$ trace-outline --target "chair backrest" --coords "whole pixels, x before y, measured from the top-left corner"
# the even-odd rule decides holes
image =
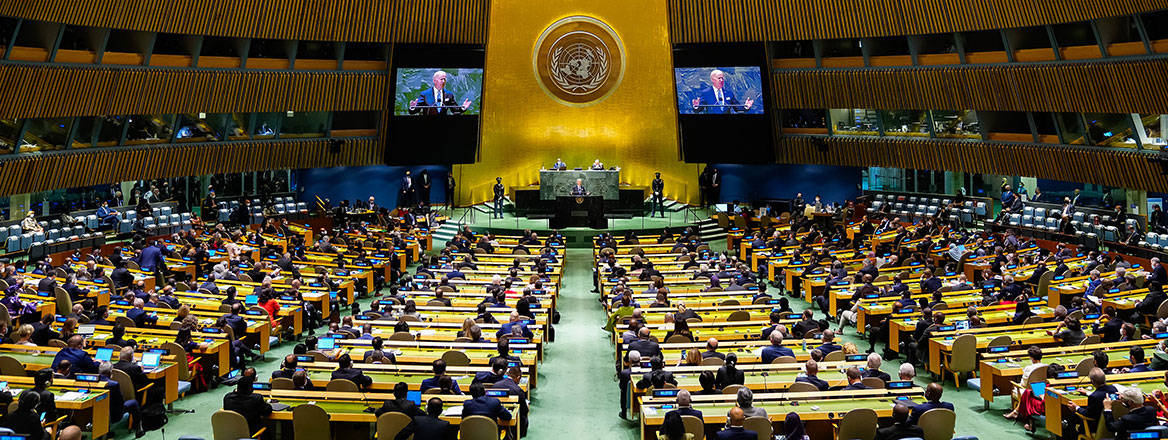
[[[1089,335],[1083,339],[1079,345],[1086,345],[1097,344],[1101,343],[1101,335]]]
[[[213,431],[214,440],[235,440],[246,439],[251,437],[246,419],[240,414],[233,411],[225,410],[219,410],[212,414],[211,420]]]
[[[993,347],[1008,346],[1012,344],[1012,338],[1008,335],[1000,335],[990,340],[986,347]]]
[[[121,370],[116,369],[112,369],[111,378],[119,383],[119,390],[124,400],[132,400],[137,399],[135,390],[131,379],[128,374]]]
[[[966,334],[955,339],[952,345],[952,353],[949,364],[949,369],[958,372],[966,372],[973,371],[977,368],[976,361],[977,357],[976,336],[970,334]]]
[[[750,417],[745,419],[744,425],[744,429],[756,432],[759,440],[768,440],[772,438],[773,431],[773,427],[768,417]]]
[[[837,350],[828,354],[824,357],[824,361],[826,362],[845,361],[846,357],[845,353],[841,350]]]
[[[858,408],[850,411],[840,420],[837,438],[842,439],[874,440],[878,420],[876,412],[869,408]]]
[[[794,392],[792,393],[801,392],[817,392],[820,390],[815,385],[805,382],[793,382],[787,392]]]
[[[885,389],[885,384],[884,380],[878,377],[864,377],[861,382],[866,386],[873,389]]]
[[[704,421],[698,417],[686,415],[681,416],[687,434],[692,434],[694,440],[704,440],[705,430]]]
[[[1168,300],[1165,300],[1158,306],[1156,314],[1156,319],[1163,319],[1164,317],[1168,317]]]
[[[724,362],[722,359],[715,357],[704,358],[701,362],[701,365],[706,366],[720,366],[724,364]]]
[[[175,356],[178,369],[178,379],[182,381],[190,381],[190,372],[188,367],[186,350],[178,344],[171,341],[162,343],[161,348],[166,349],[169,354]]]
[[[63,340],[59,339],[50,339],[48,342],[48,346],[60,348],[66,348],[67,344]]]
[[[1031,316],[1026,319],[1023,323],[1024,325],[1028,325],[1039,324],[1044,322],[1044,318],[1040,316],[1034,315],[1036,316]]]
[[[692,339],[684,335],[679,334],[675,334],[667,337],[665,343],[683,343],[692,342]]]
[[[72,301],[70,297],[66,291],[59,286],[55,288],[56,310],[59,311],[72,311]]]
[[[272,389],[294,389],[295,387],[293,380],[289,378],[283,377],[271,379],[271,383]]]
[[[499,440],[499,430],[496,421],[490,418],[482,416],[470,416],[462,419],[459,425],[458,439],[463,440]]]
[[[400,341],[411,341],[415,340],[414,336],[408,332],[395,332],[390,336],[389,340]]]
[[[324,409],[314,404],[302,404],[293,408],[293,420],[294,436],[295,440],[310,440],[327,439],[331,438],[329,415]]]
[[[774,364],[792,364],[797,363],[797,358],[790,356],[781,356],[774,359],[771,363]]]
[[[955,422],[955,412],[951,410],[942,408],[936,408],[925,412],[920,417],[918,424],[924,432],[924,440],[949,440],[953,438]]]
[[[1080,377],[1087,377],[1092,369],[1095,367],[1095,362],[1093,357],[1086,357],[1079,362],[1075,370]]]
[[[733,321],[731,322],[740,321],[750,321],[750,312],[743,310],[738,310],[729,314],[725,321]]]
[[[136,327],[135,321],[126,316],[115,316],[115,322],[123,327],[132,328]]]
[[[412,419],[408,416],[399,412],[387,412],[378,416],[376,426],[376,438],[386,440],[395,438],[399,432],[411,423]]]
[[[726,386],[722,391],[722,394],[737,394],[740,389],[745,388],[744,385],[736,384]]]
[[[1038,367],[1031,371],[1030,375],[1027,378],[1027,384],[1042,382],[1047,379],[1048,370],[1048,366],[1044,365]]]
[[[462,351],[450,350],[442,354],[441,358],[445,361],[448,366],[466,366],[470,365],[470,358]]]
[[[398,318],[400,321],[413,322],[421,322],[420,318],[416,316],[412,315],[403,315]]]
[[[9,311],[7,307],[0,307],[0,322],[8,325],[11,327],[12,322],[11,317]]]
[[[352,381],[345,379],[334,379],[329,381],[326,388],[327,391],[348,392],[359,392],[358,386]]]

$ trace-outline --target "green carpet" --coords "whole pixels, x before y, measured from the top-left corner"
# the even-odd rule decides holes
[[[568,249],[559,308],[563,318],[556,327],[556,341],[547,345],[545,362],[540,367],[539,388],[532,393],[529,439],[635,439],[639,434],[638,424],[619,419],[619,391],[614,377],[612,344],[601,328],[605,316],[591,289],[591,251],[587,249]],[[1026,439],[1032,437],[1000,415],[1007,411],[1008,397],[999,398],[990,411],[984,413],[979,393],[964,387],[958,392],[950,381],[945,387],[944,400],[954,404],[958,413],[956,430],[958,435],[975,435],[982,439]],[[175,408],[197,410],[192,414],[171,415],[164,437],[160,431],[149,432],[147,439],[176,439],[183,435],[211,439],[210,415],[221,406],[222,397],[230,388],[222,388],[190,396],[176,402]],[[269,377],[284,355],[291,352],[294,343],[284,343],[267,354],[267,361],[255,365],[262,379]],[[848,329],[842,338],[866,349],[867,343],[854,336],[854,329]],[[885,364],[882,369],[895,376],[899,363],[894,361]],[[133,435],[120,428],[115,435],[119,439],[132,439]],[[800,300],[793,300],[792,305],[798,312],[807,306]],[[930,382],[926,372],[916,380],[922,386]],[[715,249],[724,249],[723,243],[713,243]],[[1050,434],[1040,430],[1039,435],[1045,439]],[[372,300],[362,300],[363,308]]]

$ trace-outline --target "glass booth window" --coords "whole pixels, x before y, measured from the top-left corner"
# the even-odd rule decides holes
[[[1058,130],[1061,135],[1063,143],[1073,145],[1088,145],[1080,114],[1076,113],[1054,113],[1055,122]]]
[[[118,145],[123,125],[124,118],[117,116],[99,116],[79,118],[78,126],[72,143],[71,148],[113,147]]]
[[[8,154],[15,150],[17,132],[19,129],[19,121],[14,119],[0,119],[0,154]]]
[[[894,110],[881,112],[883,116],[884,135],[888,136],[909,137],[929,137],[929,130],[926,112],[917,110]]]
[[[1165,132],[1168,131],[1168,115],[1164,114],[1139,114],[1132,116],[1137,117],[1143,131],[1143,145],[1145,148],[1160,149],[1168,149],[1168,143],[1165,138]]]
[[[826,111],[821,109],[785,109],[783,112],[783,129],[797,129],[788,131],[798,133],[821,134],[828,134],[826,128]]]
[[[31,119],[27,120],[24,136],[20,151],[24,153],[28,152],[57,150],[65,148],[72,120],[68,118],[48,118],[46,119]]]
[[[282,113],[259,113],[255,115],[255,120],[252,129],[254,139],[270,139],[275,137],[276,131],[282,119],[286,116]]]
[[[936,137],[941,138],[974,139],[981,140],[980,125],[978,122],[976,112],[972,110],[961,110],[957,111],[939,110],[935,110],[931,112],[934,126],[933,132]]]
[[[879,118],[877,110],[869,109],[830,109],[830,119],[833,125],[833,134],[842,135],[875,136],[879,135]]]
[[[128,127],[125,145],[133,145],[165,143],[169,143],[172,135],[174,115],[168,114],[162,115],[134,115],[127,118]]]
[[[228,127],[229,133],[228,138],[231,140],[245,140],[250,138],[249,133],[251,117],[251,113],[230,113],[229,129]]]
[[[327,129],[329,112],[288,112],[283,122],[280,131],[280,138],[302,138],[325,137]]]
[[[1133,121],[1130,114],[1085,114],[1087,125],[1086,133],[1088,137],[1089,145],[1095,145],[1122,148],[1138,148],[1139,141],[1135,132]]]
[[[182,114],[178,115],[177,132],[175,136],[177,142],[205,142],[222,140],[225,127],[226,114],[213,114],[199,113],[197,114]]]

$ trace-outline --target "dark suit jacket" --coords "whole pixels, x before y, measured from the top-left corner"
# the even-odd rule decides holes
[[[59,363],[64,360],[69,360],[72,365],[72,371],[76,372],[91,373],[96,373],[98,369],[98,363],[82,349],[70,348],[63,348],[58,352],[53,361],[51,366],[55,371]]]
[[[800,376],[796,378],[796,382],[804,382],[809,383],[816,386],[820,391],[827,391],[829,388],[829,383],[817,377],[809,376]]]
[[[758,438],[758,434],[754,431],[746,430],[742,427],[729,427],[717,432],[716,437],[719,440],[755,440]]]
[[[396,412],[404,414],[411,417],[425,415],[417,406],[414,402],[407,399],[396,399],[394,400],[386,400],[381,407],[376,410],[375,414],[378,416],[388,412]]]
[[[1078,408],[1079,413],[1093,420],[1097,420],[1103,411],[1103,400],[1110,394],[1117,394],[1117,389],[1112,385],[1108,384],[1093,391],[1088,397],[1087,405]]]
[[[448,108],[437,109],[435,108],[417,108],[408,110],[410,114],[437,115],[456,114],[460,114],[466,111],[461,108],[461,103],[457,102],[454,94],[444,89],[442,92],[442,103],[437,102],[434,88],[430,87],[420,93],[417,99],[417,106],[430,106],[441,105]]]
[[[741,113],[747,111],[738,100],[734,93],[730,89],[723,87],[723,106],[701,107],[693,111],[696,113],[711,114],[718,114]],[[713,87],[709,87],[702,92],[699,98],[699,104],[703,106],[714,105],[718,105],[718,100]]]
[[[396,439],[404,439],[409,437],[409,433],[413,433],[413,440],[445,440],[449,429],[449,422],[426,415],[414,417],[412,425],[402,430]]]
[[[886,383],[892,380],[889,374],[881,371],[873,369],[865,370],[864,377],[875,377],[884,380]]]
[[[703,418],[702,412],[691,407],[681,407],[668,412],[666,415],[670,413],[676,413],[681,416],[693,416],[699,419]]]
[[[1108,411],[1104,411],[1104,417],[1110,431],[1115,432],[1117,440],[1125,440],[1129,438],[1129,433],[1133,431],[1139,431],[1158,424],[1156,416],[1156,407],[1142,406],[1133,410],[1118,419],[1114,418],[1112,412]]]
[[[918,426],[910,424],[892,424],[894,425],[878,429],[874,440],[898,440],[906,438],[924,438],[924,431]]]
[[[662,355],[659,345],[655,342],[649,340],[639,339],[629,343],[628,350],[635,350],[639,352],[644,360],[646,359]]]
[[[950,403],[937,401],[928,401],[912,406],[909,422],[913,424],[917,423],[921,415],[925,412],[932,409],[942,408],[950,410],[954,410],[954,406]]]
[[[249,426],[249,430],[252,434],[263,427],[265,418],[272,413],[272,406],[264,400],[262,396],[252,393],[241,395],[236,390],[225,395],[223,399],[223,409],[237,412],[243,416],[247,421]]]
[[[369,376],[364,375],[362,371],[354,368],[349,368],[347,369],[338,369],[333,371],[331,375],[331,379],[346,379],[351,381],[362,388],[367,388],[372,384],[372,380]]]
[[[498,399],[490,396],[482,396],[464,402],[462,414],[463,418],[470,416],[477,415],[499,420],[506,421],[510,420],[512,416],[510,412],[504,408]]]

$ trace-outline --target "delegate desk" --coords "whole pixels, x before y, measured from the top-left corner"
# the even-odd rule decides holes
[[[770,319],[758,321],[703,322],[696,322],[688,324],[695,340],[705,341],[710,338],[716,338],[719,342],[741,340],[756,340],[760,338],[761,329],[770,326]],[[663,341],[667,337],[665,336],[674,326],[670,324],[656,325],[649,324],[645,326],[650,329],[651,335]],[[613,338],[620,338],[621,333],[628,329],[628,324],[618,324],[613,334]],[[788,319],[784,324],[789,326],[797,321]]]
[[[226,375],[231,371],[230,356],[230,342],[225,334],[216,332],[206,331],[211,329],[192,332],[192,337],[194,341],[207,344],[205,349],[201,348],[195,352],[201,354],[205,363],[218,365],[219,375]],[[178,331],[169,329],[133,328],[126,328],[124,337],[136,341],[139,349],[162,348],[162,343],[174,341]],[[94,347],[105,347],[105,341],[112,337],[112,325],[95,325],[94,333],[87,338],[87,342]],[[60,330],[61,323],[57,322],[52,326],[56,330]]]
[[[770,341],[756,340],[719,341],[718,351],[725,354],[735,353],[738,358],[738,366],[761,363],[761,355],[762,349],[771,345]],[[706,350],[706,340],[701,340],[697,342],[671,343],[660,343],[659,347],[666,364],[675,363],[685,358],[685,352],[692,349]],[[784,339],[782,345],[793,350],[797,362],[804,362],[810,359],[810,352],[823,343],[820,339]],[[628,349],[628,344],[621,342],[615,351],[616,366],[620,364],[624,354]],[[761,329],[756,329],[758,334],[761,335]]]
[[[952,346],[956,337],[970,334],[976,336],[976,345],[977,351],[983,353],[987,351],[988,343],[993,339],[999,336],[1011,336],[1011,346],[1037,345],[1041,346],[1056,345],[1060,343],[1059,339],[1047,332],[1061,324],[1057,322],[1045,322],[1037,324],[1027,324],[989,327],[973,329],[943,331],[934,333],[928,342],[928,370],[935,374],[941,375],[942,357],[947,358],[952,355]],[[1095,321],[1084,319],[1083,324],[1085,328]]]
[[[987,326],[1001,325],[1011,321],[1015,312],[1016,304],[1008,304],[989,306],[979,306],[981,296],[968,295],[955,298],[954,302],[950,303],[952,308],[932,311],[934,314],[938,312],[942,313],[948,326],[954,326],[956,322],[966,320],[968,307],[972,306],[976,307],[978,314],[985,322]],[[923,315],[923,311],[919,309],[902,309],[891,315],[889,323],[889,344],[895,347],[894,350],[899,351],[899,343],[903,338],[902,334],[914,332],[918,322]],[[1040,304],[1041,298],[1031,298],[1031,310],[1036,316],[1046,319],[1053,317],[1053,308]]]
[[[900,297],[894,296],[882,296],[877,298],[860,298],[857,313],[857,331],[864,328],[870,322],[875,322],[881,317],[893,314],[896,303],[900,301]],[[983,298],[980,291],[963,290],[957,291],[942,292],[942,300],[951,308],[965,307],[969,305],[980,303]],[[922,299],[932,302],[932,294],[917,293],[910,296],[914,304],[918,305]],[[902,308],[896,313],[910,313],[908,309]]]
[[[781,426],[788,412],[796,412],[804,423],[812,440],[827,440],[835,438],[831,423],[837,423],[852,409],[865,408],[874,410],[880,419],[891,419],[893,406],[897,403],[912,404],[923,400],[923,390],[917,386],[912,388],[789,393],[755,393],[753,407],[765,409],[774,426]],[[702,411],[707,439],[726,424],[728,411],[737,405],[736,395],[705,395],[692,397],[692,408]],[[656,440],[656,430],[662,425],[665,414],[676,407],[676,397],[647,397],[642,399],[641,440]],[[775,432],[784,432],[776,427]]]
[[[186,305],[193,312],[197,311],[204,312],[214,312],[218,311],[220,316],[226,314],[230,309],[224,309],[223,305],[226,295],[222,293],[218,295],[204,291],[195,292],[175,291],[174,295],[182,305]],[[303,331],[304,311],[301,302],[290,296],[282,295],[275,298],[280,307],[275,318],[283,325],[290,326],[296,335]],[[124,302],[118,305],[129,305]]]
[[[789,364],[763,364],[743,365],[738,368],[744,373],[744,385],[756,393],[782,391],[788,390],[802,372],[804,365],[800,363]],[[865,368],[867,354],[850,355],[850,360],[834,362],[821,362],[818,377],[828,382],[831,387],[843,387],[847,385],[846,370],[850,367]],[[716,372],[721,366],[709,365],[707,366],[679,366],[665,367],[678,382],[676,387],[695,393],[702,389],[699,378],[704,371]],[[631,398],[630,407],[633,414],[638,414],[641,398],[649,392],[649,388],[638,388],[636,384],[651,368],[642,366],[633,368],[629,385]]]
[[[370,391],[392,393],[394,386],[399,382],[405,382],[411,391],[419,391],[423,380],[434,377],[432,365],[416,365],[374,364],[355,362],[352,367],[358,369],[373,380]],[[298,363],[297,367],[305,370],[314,387],[323,388],[331,379],[332,372],[338,368],[338,364],[334,362],[314,362]],[[476,373],[492,371],[489,365],[479,366],[447,366],[446,374],[458,383],[461,390],[465,393]],[[523,376],[518,385],[525,391],[529,389],[529,383],[528,376]]]
[[[53,393],[56,408],[60,411],[68,411],[73,413],[73,422],[83,427],[91,423],[90,431],[92,438],[96,439],[104,437],[110,432],[110,416],[108,383],[104,381],[96,382],[89,382],[67,379],[53,379],[53,385],[47,389]],[[12,394],[14,404],[21,391],[33,388],[35,378],[22,376],[0,376],[0,380],[8,385],[8,389],[0,392],[7,392]]]
[[[57,347],[43,346],[34,347],[14,344],[2,344],[0,348],[0,356],[5,356],[13,358],[20,362],[28,373],[50,368],[57,353],[61,348]],[[160,383],[165,391],[165,398],[164,403],[168,404],[178,399],[178,380],[179,370],[176,358],[172,355],[164,355],[158,368],[145,372],[148,379]],[[135,352],[135,362],[141,362],[142,352]],[[85,350],[93,357],[96,352],[96,347]],[[111,362],[117,362],[118,353],[113,353]],[[186,358],[181,361],[186,362]]]
[[[1064,405],[1073,402],[1080,406],[1087,406],[1087,397],[1094,389],[1087,376],[1062,379],[1053,379],[1048,381],[1044,401],[1046,421],[1046,429],[1056,435],[1062,435],[1063,431],[1062,423],[1063,417],[1063,411],[1070,410]],[[1107,375],[1107,383],[1118,388],[1134,387],[1147,395],[1157,390],[1166,391],[1166,387],[1163,371],[1149,371],[1136,373],[1112,374]]]
[[[399,365],[412,364],[431,366],[434,360],[441,359],[444,354],[450,351],[457,351],[466,354],[472,366],[487,366],[492,357],[498,356],[497,344],[493,342],[475,343],[465,342],[404,341],[394,340],[385,340],[382,348],[393,352]],[[510,355],[517,356],[524,367],[534,388],[538,379],[538,363],[542,361],[542,351],[536,343],[509,343]],[[334,359],[342,354],[347,353],[355,359],[363,359],[365,352],[371,349],[371,340],[361,339],[336,339],[337,348],[327,354]],[[326,361],[328,358],[318,358],[317,361]]]
[[[377,393],[322,391],[310,391],[270,389],[268,390],[256,390],[257,394],[268,397],[270,401],[276,401],[288,405],[288,409],[281,411],[273,411],[268,418],[278,421],[292,421],[293,410],[297,405],[314,404],[325,410],[332,424],[343,423],[368,423],[372,428],[378,418],[373,411],[380,407],[385,401],[396,399],[392,393]],[[462,405],[464,401],[469,400],[467,395],[453,395],[425,394],[422,399],[427,400],[434,397],[442,399],[444,409],[440,418],[449,422],[453,430],[461,422]],[[504,396],[498,398],[506,409],[512,413],[512,419],[507,422],[498,422],[500,426],[515,427],[519,422],[518,410],[519,405],[517,396]]]
[[[1075,371],[1075,367],[1086,359],[1092,359],[1093,352],[1101,350],[1109,357],[1108,368],[1130,367],[1129,350],[1133,347],[1141,347],[1150,352],[1154,350],[1160,339],[1139,339],[1130,341],[1057,347],[1047,347],[1042,349],[1043,357],[1042,362],[1049,365],[1056,363],[1065,367],[1067,371]],[[1013,383],[1021,379],[1023,368],[1030,363],[1027,351],[1023,349],[1006,351],[996,347],[983,355],[979,361],[979,376],[982,380],[981,395],[987,406],[991,403],[996,395],[994,390],[1011,390]]]
[[[702,322],[711,323],[742,321],[764,321],[770,319],[770,313],[775,310],[778,300],[769,298],[764,304],[690,307],[687,306],[687,310],[691,310],[698,314]],[[664,324],[667,316],[676,313],[676,307],[647,307],[641,307],[643,320],[646,324],[655,325]],[[801,319],[801,313],[783,313],[781,317],[783,321],[793,321]],[[729,319],[737,312],[744,312],[733,316],[737,318],[744,314],[747,319]]]
[[[245,313],[243,317],[247,325],[246,333],[252,336],[251,341],[260,346],[260,352],[265,353],[270,350],[271,322],[266,314],[262,315],[254,315]],[[153,328],[176,329],[181,322],[177,319],[177,310],[164,307],[144,307],[146,311],[157,318]],[[190,310],[190,315],[198,318],[199,327],[213,327],[218,318],[224,316],[223,312],[204,310]],[[126,302],[119,300],[110,306],[109,311],[110,318],[115,318],[119,316],[127,316],[126,313],[133,307]]]

